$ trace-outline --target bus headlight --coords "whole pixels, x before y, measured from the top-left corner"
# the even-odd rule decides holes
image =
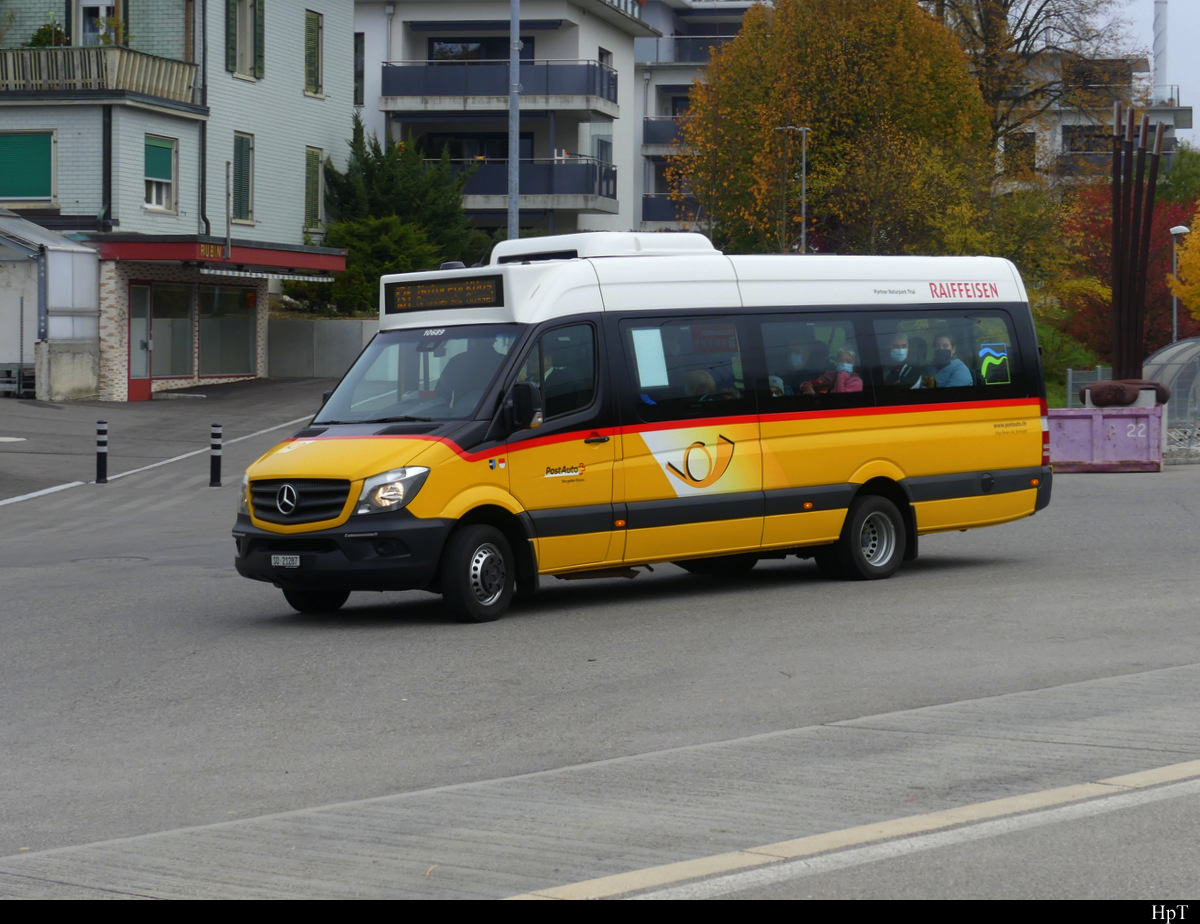
[[[355,514],[367,514],[401,509],[412,499],[423,484],[429,472],[429,468],[409,466],[384,473],[365,479],[355,510]]]
[[[237,514],[249,516],[251,512],[249,500],[249,483],[248,474],[244,473],[242,478],[240,494],[237,509]]]

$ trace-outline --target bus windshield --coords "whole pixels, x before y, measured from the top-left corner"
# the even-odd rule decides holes
[[[451,420],[472,418],[515,340],[519,326],[508,324],[381,331],[362,354],[313,421],[314,424],[353,423],[378,423],[409,420]]]

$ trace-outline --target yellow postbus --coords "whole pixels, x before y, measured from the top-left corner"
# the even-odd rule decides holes
[[[856,579],[886,578],[916,555],[920,535],[1003,523],[1031,515],[1048,504],[1051,488],[1044,387],[1034,327],[1021,278],[1008,261],[982,257],[735,256],[719,253],[703,235],[603,232],[509,241],[496,246],[487,265],[383,277],[379,331],[309,424],[256,461],[247,471],[234,533],[240,574],[281,587],[289,604],[303,612],[337,610],[351,591],[429,589],[459,618],[481,622],[502,616],[516,593],[531,593],[541,577],[609,576],[667,560],[699,574],[741,573],[768,557],[814,558],[824,573]]]

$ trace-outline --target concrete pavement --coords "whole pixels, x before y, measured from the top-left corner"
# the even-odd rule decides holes
[[[1195,847],[1191,837],[1131,855],[1118,847],[1124,840],[1159,830],[1153,803],[1167,799],[1170,813],[1193,812],[1199,762],[1178,763],[1198,752],[1193,703],[1178,692],[1195,685],[1200,669],[1192,665],[670,749],[557,769],[0,858],[0,898],[169,899],[254,899],[611,898],[650,889],[646,897],[722,897],[760,888],[786,888],[785,897],[1055,898],[1159,899],[1186,891],[1195,881]],[[1022,838],[1017,856],[1034,869],[1018,877],[947,874],[964,848],[997,850],[1015,833]],[[872,890],[874,879],[919,861],[934,872]],[[1096,852],[1112,842],[1116,874],[1088,877]],[[1174,867],[1161,877],[1145,878],[1169,847]],[[1056,836],[1074,842],[1065,852]]]

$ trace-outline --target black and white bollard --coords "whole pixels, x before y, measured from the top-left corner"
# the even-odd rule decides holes
[[[107,484],[108,425],[107,421],[97,421],[96,439],[97,438],[96,475],[95,484]]]
[[[222,425],[214,423],[211,429],[210,456],[210,487],[221,487]]]

